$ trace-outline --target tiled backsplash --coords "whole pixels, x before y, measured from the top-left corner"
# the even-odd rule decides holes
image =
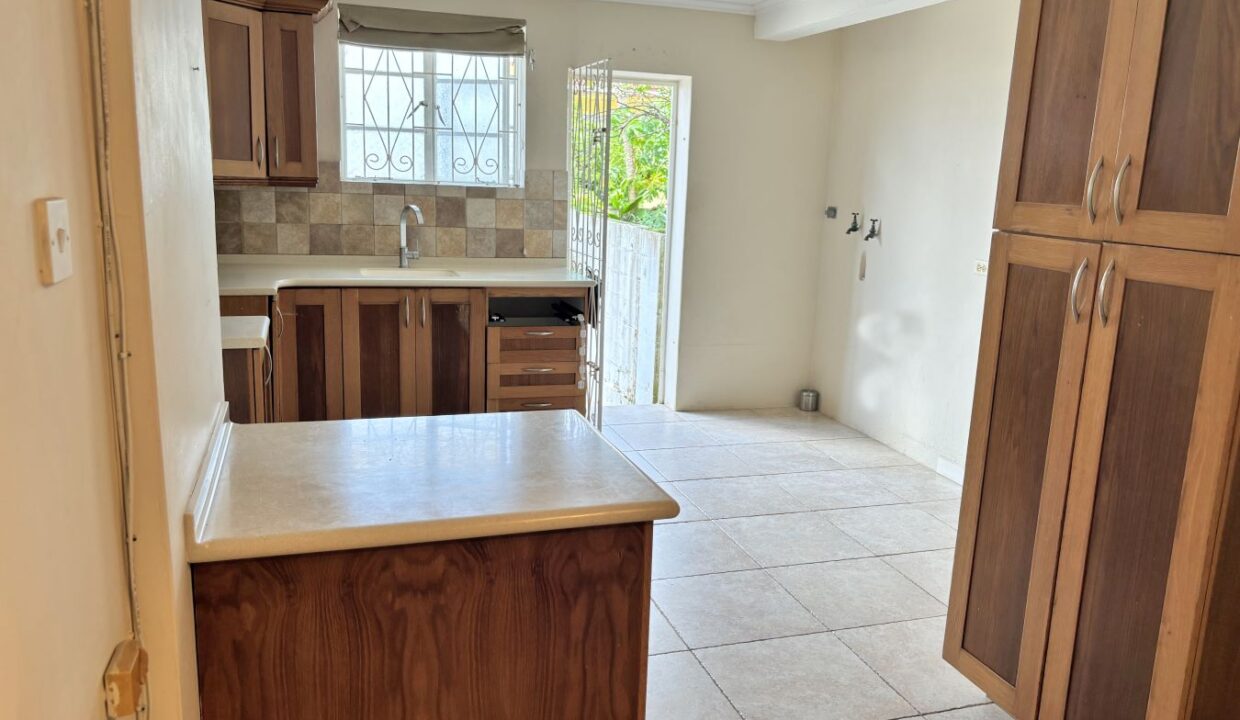
[[[338,162],[320,162],[317,188],[221,187],[215,188],[217,251],[221,254],[397,255],[399,246],[399,214],[406,203],[415,203],[423,210],[425,226],[409,226],[409,244],[419,241],[423,257],[565,257],[567,240],[567,174],[563,171],[529,170],[524,188],[499,188],[340,182]]]

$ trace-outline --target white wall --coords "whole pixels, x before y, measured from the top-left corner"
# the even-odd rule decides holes
[[[147,648],[151,655],[151,694],[155,717],[190,720],[199,716],[189,566],[185,554],[182,518],[223,396],[210,141],[200,0],[128,0],[108,3],[110,80],[114,112],[118,236],[125,267],[125,284],[130,314],[135,438],[137,542],[135,560]]]
[[[984,293],[985,278],[974,274],[974,260],[988,258],[996,186],[1019,0],[953,0],[947,3],[834,33],[839,43],[828,171],[831,202],[840,206],[840,218],[832,222],[821,254],[813,374],[824,395],[824,411],[934,467],[941,458],[960,466],[966,449]],[[844,236],[851,210],[882,219],[882,241],[864,243],[860,235]],[[865,282],[857,280],[861,251],[867,252],[868,268]]]
[[[0,178],[0,331],[5,346],[0,355],[0,497],[0,718],[104,718],[101,674],[115,644],[127,636],[129,626],[121,554],[121,530],[116,458],[110,421],[110,385],[93,177],[90,99],[86,79],[85,22],[80,2],[25,2],[6,4],[6,21],[0,31],[0,63],[10,71],[0,74],[0,96],[8,98],[9,111],[0,115],[3,163]],[[57,195],[69,201],[75,275],[54,287],[43,287],[38,279],[34,200]]]
[[[0,92],[22,110],[0,115],[5,167],[0,185],[0,330],[8,346],[0,356],[0,375],[6,380],[0,411],[0,691],[3,718],[104,718],[101,678],[113,648],[130,633],[122,552],[123,536],[108,354],[85,18],[84,3],[48,2],[12,5],[0,52],[8,67],[28,69],[0,77]],[[112,155],[118,244],[124,259],[135,444],[135,563],[150,672],[153,718],[189,720],[198,716],[189,576],[180,521],[222,392],[209,139],[202,57],[200,0],[110,0],[103,3],[114,144]],[[37,276],[34,200],[59,195],[70,200],[75,275],[54,287],[42,287]]]
[[[537,68],[528,78],[528,166],[535,169],[565,168],[566,71],[570,66],[609,56],[617,70],[692,75],[693,99],[685,232],[683,313],[680,337],[678,405],[682,408],[775,406],[791,404],[810,375],[809,359],[815,310],[810,289],[817,279],[813,260],[822,237],[828,117],[833,38],[824,35],[785,44],[754,40],[752,17],[579,0],[375,0],[375,4],[528,19],[528,42],[536,52]],[[337,158],[339,142],[337,63],[333,42],[335,29],[329,19],[315,29],[320,157]]]

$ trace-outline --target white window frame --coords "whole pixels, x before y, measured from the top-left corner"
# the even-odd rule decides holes
[[[502,179],[498,170],[494,182],[480,177],[475,165],[471,180],[460,177],[455,173],[449,178],[438,178],[438,137],[445,134],[455,137],[464,134],[468,134],[437,126],[433,119],[438,116],[436,84],[445,78],[452,79],[452,73],[435,73],[435,65],[439,55],[497,57],[485,54],[431,50],[406,50],[415,53],[424,53],[427,70],[407,73],[379,73],[407,77],[424,84],[426,101],[425,113],[431,120],[430,125],[415,127],[411,125],[411,131],[426,132],[426,150],[424,178],[405,178],[388,175],[368,175],[360,176],[348,174],[347,138],[350,129],[357,129],[357,125],[347,123],[346,95],[347,91],[346,75],[359,73],[358,69],[345,67],[345,47],[387,49],[358,43],[348,43],[341,41],[338,50],[340,145],[340,177],[343,182],[357,182],[492,187],[523,187],[526,164],[526,94],[528,60],[521,56],[500,56],[516,58],[516,82],[513,88],[515,148],[511,160],[511,175]],[[506,112],[503,95],[507,94],[505,87],[501,91],[497,120]],[[499,138],[506,130],[480,134]],[[507,154],[506,143],[499,142],[500,156]],[[450,109],[453,118],[461,117]],[[374,74],[363,69],[364,74]]]

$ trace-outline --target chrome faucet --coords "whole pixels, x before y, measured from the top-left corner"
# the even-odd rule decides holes
[[[424,218],[421,209],[415,204],[407,204],[401,211],[399,222],[400,243],[399,258],[399,268],[408,268],[410,259],[416,260],[420,258],[420,238],[415,239],[415,249],[409,250],[407,231],[407,219],[410,212],[414,215],[418,225],[424,225]]]

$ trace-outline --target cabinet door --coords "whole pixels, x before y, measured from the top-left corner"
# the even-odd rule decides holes
[[[1240,357],[1240,258],[1131,246],[1106,246],[1090,340],[1072,466],[1040,718],[1131,720],[1180,717],[1204,592],[1206,570],[1233,427]]]
[[[266,124],[270,158],[268,175],[280,178],[317,178],[317,149],[313,57],[313,24],[310,16],[284,13],[263,13],[263,41],[267,115]]]
[[[1172,247],[1240,253],[1240,184],[1237,180],[1237,149],[1240,142],[1240,4],[1233,0],[1142,0],[1135,39],[1120,151],[1123,170],[1112,189],[1120,199],[1112,218],[1116,240]]]
[[[417,414],[415,382],[415,333],[412,316],[415,291],[404,289],[344,289],[342,293],[344,398],[345,418],[372,418],[410,416]]]
[[[944,657],[1011,713],[1031,718],[1036,708],[1072,445],[1092,307],[1092,278],[1097,272],[1100,246],[1092,243],[997,234],[993,242],[956,558]]]
[[[260,423],[268,421],[266,396],[269,367],[264,349],[231,349],[222,351],[224,394],[225,399],[229,404],[229,419],[235,423]]]
[[[280,421],[334,420],[343,418],[341,291],[322,289],[281,290],[277,299],[278,319],[275,330],[277,353],[277,409]]]
[[[265,134],[263,37],[263,16],[261,12],[212,0],[204,2],[205,46],[210,113],[213,172],[216,177],[262,178],[267,175],[263,138]]]
[[[1023,0],[1021,9],[995,220],[998,229],[1101,240],[1106,232],[1107,178],[1115,174],[1114,158],[1123,108],[1123,97],[1137,0]]]
[[[485,362],[486,296],[484,290],[454,289],[430,289],[420,291],[418,299],[418,356],[417,371],[418,383],[417,398],[419,415],[439,415],[460,414],[485,411]]]

